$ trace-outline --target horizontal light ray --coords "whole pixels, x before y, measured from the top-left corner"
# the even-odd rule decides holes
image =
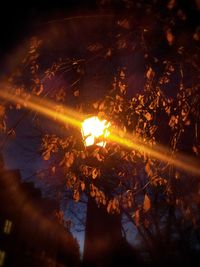
[[[130,149],[137,150],[135,151],[143,152],[147,154],[151,157],[167,163],[192,174],[196,175],[200,175],[200,161],[197,161],[194,157],[190,157],[179,153],[172,154],[172,151],[165,147],[160,145],[153,145],[153,147],[144,143],[134,136],[129,134],[124,135],[124,137],[122,137],[122,132],[121,134],[113,132],[108,136],[110,140]]]
[[[58,107],[57,109],[58,105],[57,103],[41,99],[41,98],[31,95],[29,98],[20,96],[14,95],[7,91],[7,92],[0,91],[0,97],[4,99],[13,103],[19,104],[24,107],[31,110],[35,111],[52,119],[54,119],[64,123],[68,123],[73,126],[76,127],[80,128],[82,123],[83,117],[80,113],[78,113],[73,110],[67,108],[61,107],[59,111]]]
[[[113,128],[109,129],[110,133],[107,137],[109,140],[117,143],[129,149],[134,150],[148,154],[151,157],[175,166],[176,167],[185,171],[196,175],[200,175],[200,163],[195,158],[191,157],[178,153],[172,155],[172,151],[167,148],[160,145],[154,145],[152,147],[139,140],[134,136],[130,134],[126,134],[123,138],[124,133],[121,131],[116,132]],[[9,101],[13,103],[17,103],[28,109],[35,111],[52,119],[59,121],[63,123],[67,123],[79,129],[82,127],[82,123],[87,116],[84,115],[66,107],[62,107],[61,111],[56,110],[57,103],[50,101],[44,100],[38,97],[31,95],[29,98],[20,96],[13,95],[12,92],[0,90],[0,97],[5,100]]]

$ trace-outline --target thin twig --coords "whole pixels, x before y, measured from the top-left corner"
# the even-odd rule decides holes
[[[69,21],[83,19],[88,19],[93,18],[91,19],[106,17],[112,17],[115,15],[109,14],[98,14],[96,15],[87,15],[77,16],[67,17],[60,19],[48,21],[49,22],[44,23],[44,25],[47,24],[56,23],[65,21]]]

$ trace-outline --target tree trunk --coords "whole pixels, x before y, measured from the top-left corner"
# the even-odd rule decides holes
[[[105,207],[98,207],[94,199],[90,197],[88,198],[87,213],[86,222],[85,239],[83,261],[89,266],[110,266],[113,257],[114,252],[119,244],[121,244],[123,240],[121,230],[121,215],[115,214],[108,214],[108,213]]]

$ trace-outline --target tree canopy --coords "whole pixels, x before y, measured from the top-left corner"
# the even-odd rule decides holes
[[[121,1],[98,1],[100,12],[94,15],[71,17],[49,22],[41,28],[37,34],[20,47],[10,73],[3,79],[4,87],[13,97],[6,97],[2,92],[0,110],[1,122],[0,127],[6,136],[13,134],[15,130],[6,127],[7,113],[9,109],[23,110],[29,107],[33,123],[41,133],[38,151],[42,159],[48,163],[48,174],[57,177],[64,177],[67,190],[76,202],[82,200],[85,195],[93,197],[99,206],[105,206],[108,213],[123,213],[137,230],[144,247],[153,260],[171,260],[179,262],[190,260],[193,255],[198,256],[200,241],[200,219],[199,215],[200,201],[200,184],[198,167],[200,148],[199,127],[200,109],[199,79],[200,75],[199,64],[200,60],[199,48],[200,32],[197,18],[199,14],[199,1],[193,1],[189,4],[179,1],[135,1],[123,0]],[[140,145],[130,147],[117,140],[108,140],[105,147],[94,146],[90,149],[85,148],[80,131],[69,120],[66,124],[59,120],[59,114],[66,114],[79,120],[86,115],[95,115],[110,122],[121,140],[127,140]],[[30,105],[31,102],[53,111],[55,116],[46,115],[52,119],[46,122],[43,118],[44,113]]]

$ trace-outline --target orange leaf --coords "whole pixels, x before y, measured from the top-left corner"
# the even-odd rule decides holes
[[[56,168],[54,165],[51,170],[53,174],[55,174]]]
[[[172,45],[174,41],[174,37],[175,38],[171,31],[171,29],[168,29],[165,34],[166,34],[166,38],[170,46],[171,45]]]
[[[176,0],[169,0],[168,5],[167,3],[167,8],[171,10],[172,9],[174,8],[176,4]]]
[[[137,210],[136,211],[134,216],[135,218],[135,222],[136,226],[139,226],[140,217],[140,213],[139,209]]]
[[[72,166],[70,165],[72,165],[74,161],[74,157],[73,153],[66,153],[65,158],[66,156],[66,165],[68,168]]]
[[[84,191],[85,189],[85,184],[82,180],[81,185],[81,190]]]
[[[43,156],[44,161],[45,160],[49,160],[50,156],[50,151],[48,150],[49,151],[45,151],[42,156]]]
[[[92,171],[92,178],[95,179],[96,179],[96,178],[98,175],[98,170],[94,168]]]
[[[150,79],[154,79],[152,78],[156,75],[155,74],[151,67],[150,67],[147,72],[146,75],[147,78]]]
[[[143,208],[146,213],[150,208],[151,206],[151,202],[148,196],[147,195],[146,193],[145,195],[143,204]]]
[[[77,91],[73,91],[75,92],[73,93],[75,97],[78,97],[79,95],[79,90],[75,90]]]
[[[118,26],[119,24],[122,28],[129,29],[130,28],[130,24],[128,20],[126,19],[122,19],[124,20],[119,20],[118,22]]]
[[[77,203],[80,199],[80,194],[78,190],[75,190],[73,196],[74,199]]]
[[[152,115],[148,112],[144,115],[148,122],[149,121],[152,119]]]
[[[145,170],[148,176],[151,177],[153,176],[153,173],[150,167],[150,163],[148,161],[145,167]]]

